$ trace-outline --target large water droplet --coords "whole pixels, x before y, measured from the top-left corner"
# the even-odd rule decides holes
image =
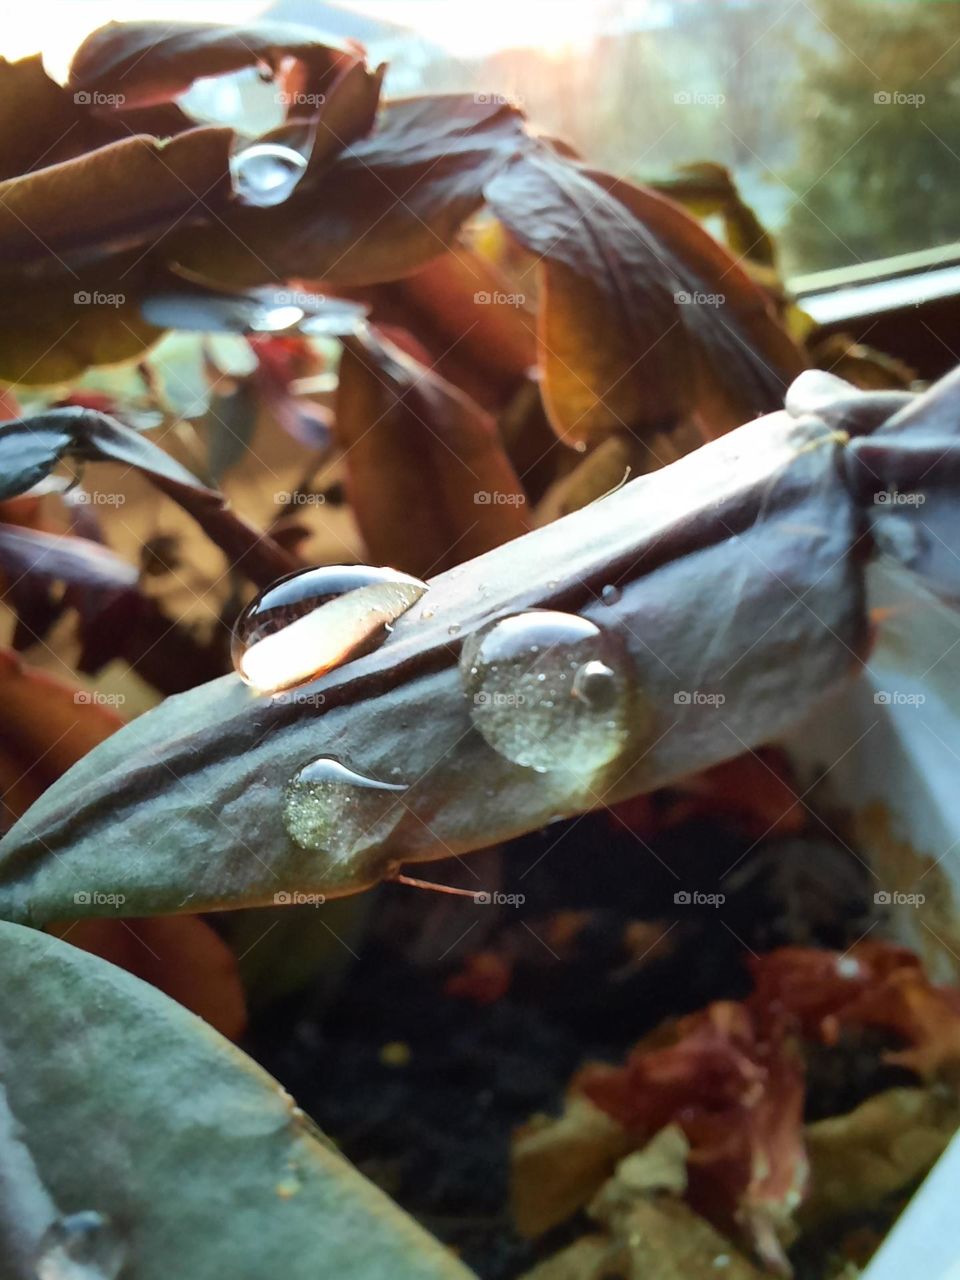
[[[271,207],[281,203],[289,197],[299,182],[307,166],[307,161],[297,150],[275,143],[254,143],[230,157],[229,167],[233,189],[239,199],[250,206]]]
[[[238,675],[260,692],[275,692],[295,686],[378,646],[388,635],[387,627],[409,608],[427,591],[425,582],[390,569],[361,566],[327,566],[297,572],[282,578],[255,598],[239,617],[233,631],[232,656]]]
[[[490,745],[508,760],[541,772],[563,768],[591,775],[619,755],[627,739],[629,688],[622,651],[613,637],[588,619],[561,612],[534,610],[499,620],[466,642],[460,660],[461,676],[474,725]]]
[[[94,1211],[84,1211],[58,1218],[50,1227],[41,1240],[35,1264],[36,1280],[115,1280],[124,1264],[126,1247],[106,1216]]]
[[[375,840],[374,829],[398,804],[397,794],[408,790],[407,784],[383,782],[355,772],[333,757],[324,756],[316,759],[299,770],[287,785],[284,795],[284,824],[292,840],[305,849],[347,858],[358,844]]]

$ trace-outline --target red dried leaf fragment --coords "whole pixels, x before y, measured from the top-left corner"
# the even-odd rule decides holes
[[[765,1035],[746,1004],[719,1002],[676,1023],[670,1043],[656,1047],[637,1046],[623,1068],[596,1066],[585,1068],[574,1085],[643,1143],[670,1122],[680,1125],[689,1143],[689,1198],[694,1207],[722,1229],[740,1228],[768,1264],[782,1270],[785,1264],[777,1233],[800,1202],[808,1173],[802,1138],[804,1083],[798,1051],[784,1031]]]

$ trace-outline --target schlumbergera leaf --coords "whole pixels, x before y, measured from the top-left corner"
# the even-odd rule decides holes
[[[351,502],[371,557],[421,576],[467,560],[526,532],[525,495],[499,439],[494,421],[458,390],[384,340],[371,334],[364,340],[348,340],[341,363],[336,415],[336,436],[345,452]],[[402,541],[397,541],[397,529],[405,531]]]
[[[124,1274],[136,1280],[258,1278],[275,1272],[294,1280],[333,1275],[349,1280],[465,1280],[472,1274],[333,1151],[273,1079],[199,1020],[122,970],[54,938],[6,923],[0,927],[0,959],[5,979],[0,1004],[2,1166],[5,1173],[0,1217],[5,1274],[23,1280],[33,1276],[38,1240],[57,1215],[93,1210],[109,1218],[125,1252]]]
[[[654,193],[580,165],[542,145],[530,147],[486,186],[486,197],[494,212],[526,249],[536,255],[541,294],[538,331],[544,399],[559,436],[580,446],[623,426],[644,434],[673,427],[697,411],[708,436],[728,429],[753,414],[769,411],[780,404],[788,383],[804,368],[802,355],[774,317],[767,298],[724,249],[683,210]]]
[[[0,462],[5,472],[0,484],[0,498],[26,491],[64,458],[84,462],[92,460],[120,462],[141,472],[192,516],[235,566],[261,586],[298,567],[296,558],[229,508],[222,494],[209,488],[146,437],[105,414],[80,407],[71,406],[0,424]],[[80,553],[69,545],[78,540],[47,535],[32,535],[57,541],[64,564],[74,564]],[[117,559],[98,547],[99,557],[87,552],[92,564]],[[8,535],[9,555],[14,555],[21,543]]]
[[[372,886],[399,863],[427,860],[484,847],[556,818],[607,805],[686,776],[780,735],[849,678],[868,643],[861,566],[855,552],[861,519],[842,483],[839,434],[810,416],[798,421],[783,413],[760,419],[582,510],[511,541],[432,579],[423,598],[398,618],[382,646],[278,698],[261,697],[232,675],[171,699],[137,719],[80,761],[0,843],[0,915],[36,922],[64,916],[78,890],[125,894],[124,912],[140,915],[273,903],[277,893],[293,890],[338,897]],[[532,608],[560,609],[591,621],[616,645],[625,688],[616,708],[626,730],[617,756],[606,764],[582,765],[566,735],[557,740],[570,766],[541,772],[520,766],[476,733],[458,664],[464,644],[495,619]],[[296,772],[319,755],[332,755],[365,776],[407,786],[399,800],[361,831],[332,822],[320,849],[305,849],[284,828],[284,791]],[[678,705],[676,690],[701,688],[724,695],[723,708]],[[737,592],[703,592],[703,581],[735,581]],[[511,725],[524,710],[510,706]]]

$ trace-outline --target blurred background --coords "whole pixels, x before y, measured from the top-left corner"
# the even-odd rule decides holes
[[[0,53],[11,59],[42,48],[50,71],[60,72],[83,35],[110,18],[241,22],[256,17],[305,24],[326,34],[363,42],[373,63],[388,61],[387,96],[448,91],[498,94],[521,106],[538,127],[567,141],[601,167],[642,182],[668,178],[682,165],[705,160],[729,167],[743,197],[779,242],[782,266],[788,279],[929,249],[952,259],[960,241],[956,212],[960,193],[960,32],[954,0],[577,0],[356,0],[338,5],[315,0],[68,0],[51,0],[7,11],[0,34]],[[255,71],[212,85],[200,85],[191,92],[216,116],[233,117],[238,101],[258,96]]]

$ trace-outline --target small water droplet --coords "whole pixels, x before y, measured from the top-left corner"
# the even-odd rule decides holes
[[[126,1256],[126,1247],[106,1215],[90,1210],[59,1217],[49,1228],[41,1240],[35,1264],[36,1280],[114,1280],[119,1274]]]
[[[461,629],[461,624],[453,623],[448,628],[448,634],[455,635],[459,633]]]
[[[391,569],[362,566],[327,566],[295,572],[279,580],[254,599],[241,614],[234,628],[231,651],[235,668],[242,679],[260,692],[272,693],[295,686],[377,647],[387,636],[389,626],[424,595],[427,584]]]
[[[312,761],[297,772],[287,785],[284,795],[284,824],[292,840],[303,848],[346,859],[361,842],[375,842],[374,828],[398,805],[396,794],[408,790],[407,784],[383,782],[355,772],[334,757],[324,756]]]
[[[592,775],[621,754],[628,735],[629,686],[622,649],[615,637],[589,620],[576,615],[546,610],[533,610],[499,620],[466,640],[459,669],[474,725],[492,747],[511,762],[543,772],[564,768]]]
[[[608,584],[602,588],[601,595],[603,603],[611,606],[617,603],[621,598],[621,589],[614,585]]]
[[[254,143],[244,148],[230,158],[229,166],[233,191],[242,202],[254,207],[271,207],[281,203],[289,197],[301,179],[308,163],[297,150],[275,143]]]
[[[435,609],[431,608],[427,608],[422,611],[421,618],[423,620],[428,620],[432,619],[435,615]]]

